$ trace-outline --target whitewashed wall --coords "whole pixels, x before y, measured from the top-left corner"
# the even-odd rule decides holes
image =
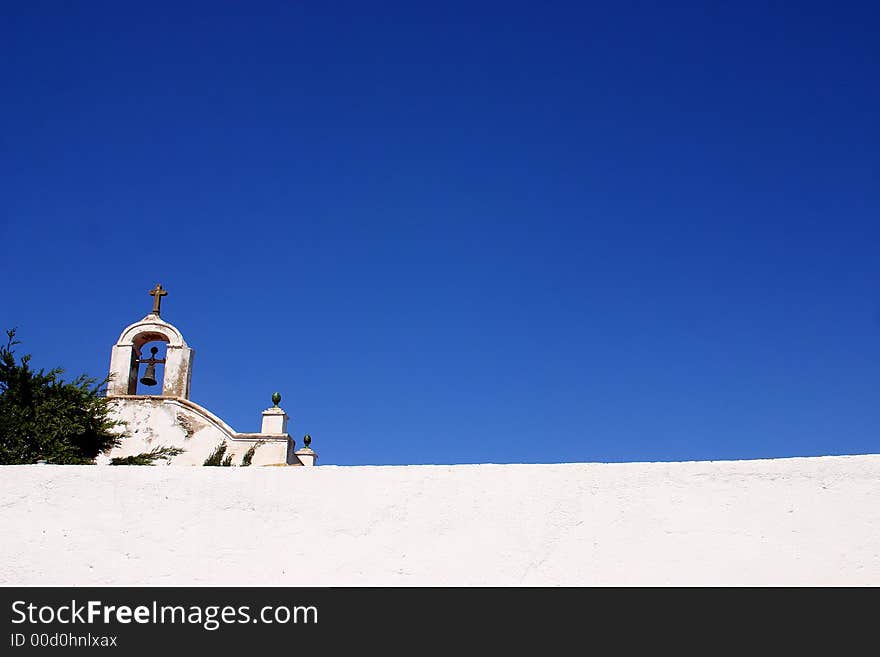
[[[201,585],[880,585],[880,455],[755,461],[630,464],[501,465],[279,468],[210,468],[59,466],[8,466],[0,468],[0,584],[95,585],[108,584]]]
[[[286,463],[289,441],[280,437],[238,433],[206,409],[186,399],[141,396],[111,399],[111,418],[124,422],[125,437],[118,446],[99,455],[96,460],[99,465],[107,465],[113,457],[126,457],[148,452],[157,447],[173,447],[183,449],[183,453],[171,459],[158,463],[201,467],[207,457],[224,441],[228,447],[224,455],[232,455],[234,465],[239,465],[244,454],[254,445],[259,443],[252,460],[254,466]],[[241,439],[245,435],[250,435],[253,439]]]

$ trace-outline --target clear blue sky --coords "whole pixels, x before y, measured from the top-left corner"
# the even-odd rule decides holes
[[[159,280],[170,290],[162,311],[196,350],[192,397],[241,431],[255,431],[273,390],[282,392],[296,438],[309,431],[323,464],[700,460],[880,452],[880,11],[875,3],[696,3],[659,8],[656,3],[457,3],[215,2],[206,3],[28,2],[4,5],[0,31],[0,189],[4,253],[3,327],[14,326],[37,365],[105,376],[114,339],[152,307],[147,291]]]

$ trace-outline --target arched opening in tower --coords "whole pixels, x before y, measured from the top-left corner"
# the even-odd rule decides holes
[[[140,349],[136,394],[141,395],[161,395],[163,391],[166,351],[167,342],[163,341],[151,341],[143,345]]]

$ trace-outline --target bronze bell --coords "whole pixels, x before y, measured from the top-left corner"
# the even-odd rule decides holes
[[[151,358],[143,361],[147,364],[144,375],[140,380],[141,383],[148,386],[153,386],[157,385],[157,381],[155,377],[155,372],[157,359],[155,358],[158,348],[153,346],[151,349]]]

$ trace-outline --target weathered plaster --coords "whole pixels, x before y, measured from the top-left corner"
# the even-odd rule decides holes
[[[159,461],[163,464],[201,466],[204,461],[221,442],[226,441],[227,453],[233,455],[233,464],[239,465],[244,454],[255,444],[259,443],[253,458],[252,465],[299,463],[296,458],[290,459],[292,439],[286,434],[267,435],[250,433],[244,434],[237,432],[210,411],[189,400],[159,396],[114,397],[110,400],[113,418],[123,422],[126,435],[119,446],[99,456],[97,464],[108,464],[111,458],[130,456],[150,451],[157,447],[175,447],[183,449],[183,453],[168,461]]]
[[[217,468],[42,466],[0,467],[0,516],[5,538],[0,543],[0,584],[46,585],[546,585],[880,585],[880,455],[728,462],[279,468]]]

